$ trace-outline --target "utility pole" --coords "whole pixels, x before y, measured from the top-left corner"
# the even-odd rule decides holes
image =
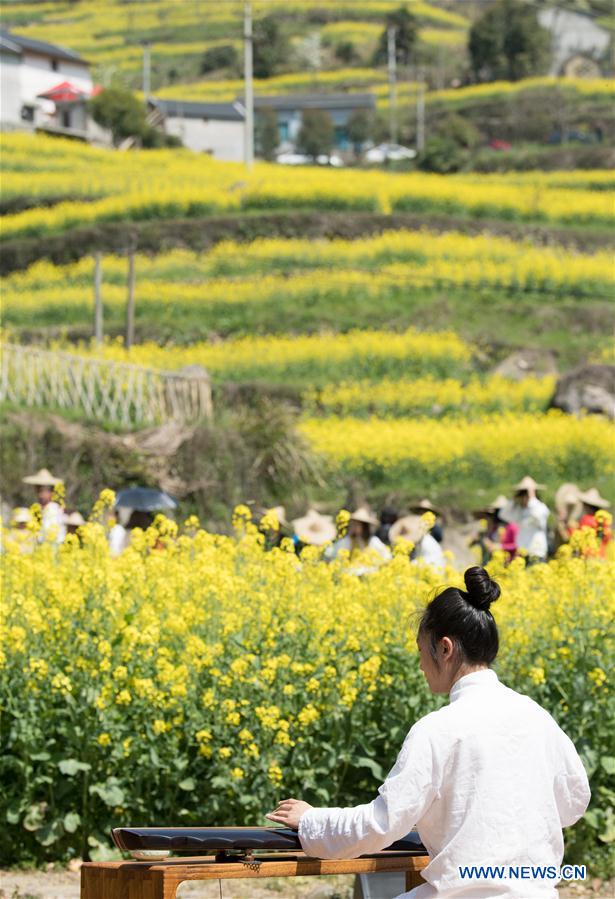
[[[387,30],[388,71],[389,81],[389,125],[390,139],[391,143],[397,143],[397,75],[395,37],[395,27],[390,25]]]
[[[424,69],[419,68],[417,76],[416,119],[416,147],[417,153],[421,153],[424,149],[425,145],[425,87],[424,83],[425,75]]]
[[[101,253],[96,251],[95,258],[94,283],[94,335],[96,344],[100,345],[103,340],[103,311],[101,290],[102,280],[102,274]]]
[[[151,61],[150,44],[147,40],[142,43],[143,49],[143,59],[142,82],[142,87],[146,105],[151,92]]]
[[[127,299],[126,312],[126,325],[125,348],[130,349],[134,342],[135,297],[135,250],[131,249],[128,255]]]
[[[245,101],[244,138],[244,161],[249,172],[252,168],[254,156],[254,107],[253,84],[253,41],[252,18],[251,0],[245,0],[244,9],[244,87]]]

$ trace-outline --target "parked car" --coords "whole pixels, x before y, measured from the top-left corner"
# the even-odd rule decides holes
[[[395,161],[410,160],[416,157],[416,150],[392,143],[383,143],[367,150],[365,154],[365,161],[369,163],[383,163],[389,161]]]
[[[286,165],[306,165],[315,164],[326,166],[341,167],[345,166],[343,160],[337,154],[320,154],[315,160],[311,157],[303,154],[292,152],[285,152],[278,155],[276,160],[279,164]]]
[[[512,144],[508,141],[502,139],[494,138],[488,144],[489,148],[498,151],[506,151],[512,149]]]
[[[576,143],[591,144],[600,143],[603,137],[601,128],[597,127],[591,131],[587,130],[566,130],[556,129],[546,138],[545,142],[550,145],[556,145],[568,143]]]
[[[276,157],[276,161],[280,164],[285,165],[305,165],[311,163],[310,157],[306,156],[307,155],[291,152],[285,152],[280,154]]]
[[[323,154],[318,156],[316,161],[320,165],[327,165],[335,167],[344,167],[344,162],[341,157],[335,154],[327,155],[328,154]]]

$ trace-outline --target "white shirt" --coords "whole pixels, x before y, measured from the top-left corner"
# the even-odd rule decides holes
[[[443,552],[441,546],[429,532],[422,537],[417,547],[415,559],[419,559],[439,570],[443,572],[445,568],[445,561]]]
[[[109,532],[108,536],[110,555],[113,557],[119,556],[126,547],[128,543],[128,533],[124,527],[120,524],[115,524]]]
[[[506,522],[513,522],[519,525],[519,532],[517,538],[517,547],[523,550],[530,556],[546,560],[548,550],[547,543],[547,522],[550,513],[548,507],[541,501],[535,497],[531,497],[526,507],[522,507],[511,500],[500,510],[499,515]]]
[[[42,507],[41,518],[41,530],[39,536],[40,543],[48,539],[53,535],[53,542],[59,544],[63,542],[66,536],[66,527],[64,521],[64,510],[56,501],[51,501]]]
[[[307,810],[300,819],[299,838],[307,855],[323,858],[351,858],[381,850],[416,827],[431,859],[422,873],[426,883],[403,895],[415,899],[474,899],[556,897],[555,880],[469,880],[460,878],[459,866],[512,865],[561,865],[563,854],[562,828],[574,824],[584,813],[591,797],[586,773],[572,743],[547,712],[529,698],[502,685],[493,671],[488,668],[459,678],[450,692],[450,704],[418,721],[409,732],[393,767],[372,802],[352,808],[320,808]]]
[[[325,550],[324,557],[327,561],[335,559],[340,551],[352,552],[353,548],[353,543],[348,534],[334,543]],[[392,554],[390,550],[376,535],[370,537],[366,547],[363,551],[366,552],[372,551],[378,554],[383,560],[388,561],[392,558]]]

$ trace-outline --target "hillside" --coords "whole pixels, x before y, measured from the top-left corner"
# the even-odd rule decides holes
[[[70,46],[92,62],[95,79],[106,85],[111,79],[134,89],[141,87],[142,43],[147,40],[151,45],[153,91],[173,84],[197,81],[201,73],[203,54],[209,49],[222,46],[241,47],[243,23],[243,2],[232,0],[219,4],[200,0],[149,0],[139,3],[126,3],[121,0],[102,0],[96,3],[72,2],[23,3],[18,0],[8,0],[3,6],[4,27],[34,38]],[[253,7],[255,20],[273,12],[290,40],[290,53],[284,71],[292,72],[306,68],[327,70],[339,68],[343,63],[335,52],[340,42],[352,44],[352,65],[369,65],[387,13],[399,7],[399,0],[341,0],[335,3],[315,4],[306,0],[291,0],[281,7],[268,0],[255,0]],[[464,45],[469,20],[463,15],[422,0],[411,5],[420,27],[420,46],[427,59],[436,47],[446,48],[447,52]],[[233,67],[238,75],[239,61],[226,70],[227,77]],[[212,76],[218,81],[224,74],[218,69]]]
[[[138,151],[122,154],[49,138],[12,135],[3,140],[5,198],[29,198],[40,206],[4,216],[2,249],[17,265],[20,253],[38,253],[38,261],[7,274],[3,283],[4,321],[13,338],[68,344],[82,356],[121,360],[171,372],[196,363],[210,370],[216,408],[222,410],[223,431],[195,438],[198,445],[229,446],[212,470],[187,463],[193,452],[179,454],[193,474],[178,471],[188,504],[195,503],[204,516],[214,516],[231,479],[250,492],[249,498],[295,502],[305,491],[332,506],[364,494],[375,502],[429,493],[447,505],[471,509],[480,492],[508,491],[510,482],[530,469],[548,484],[550,497],[561,480],[593,481],[610,496],[612,425],[598,419],[585,422],[546,412],[553,389],[553,372],[586,358],[608,359],[612,287],[612,174],[600,171],[448,176],[308,168],[294,171],[258,162],[249,175],[239,164],[219,163],[182,150]],[[90,343],[94,266],[92,254],[99,240],[113,236],[116,250],[102,258],[105,333],[110,340],[98,348]],[[518,383],[493,375],[494,366],[513,350],[528,347],[538,349],[546,362],[536,376]],[[126,251],[136,249],[136,343],[128,352],[122,346],[127,285]],[[264,441],[274,477],[253,481],[242,472],[237,448]],[[49,262],[44,255],[64,245],[66,262]],[[289,459],[305,460],[301,487]],[[197,485],[205,481],[223,486],[205,493]],[[164,170],[164,188],[155,175]]]

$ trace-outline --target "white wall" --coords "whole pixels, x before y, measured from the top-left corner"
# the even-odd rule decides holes
[[[63,60],[57,60],[57,72],[51,68],[51,59],[42,56],[24,52],[20,69],[20,82],[21,102],[35,103],[37,95],[46,91],[64,81],[69,81],[79,88],[90,94],[93,85],[90,73],[87,66]]]
[[[11,54],[0,54],[0,122],[3,124],[23,126],[21,118],[21,105],[19,73],[20,67],[19,58]]]
[[[538,20],[540,24],[551,32],[553,53],[550,74],[557,75],[561,73],[562,67],[569,58],[577,54],[598,57],[602,56],[608,47],[610,38],[609,33],[603,28],[595,23],[590,17],[560,9],[549,8],[538,11]]]
[[[244,129],[243,122],[239,121],[207,120],[188,118],[167,117],[165,121],[165,130],[167,134],[178,136],[186,147],[196,152],[210,152],[214,158],[226,161],[243,161],[243,139]]]

